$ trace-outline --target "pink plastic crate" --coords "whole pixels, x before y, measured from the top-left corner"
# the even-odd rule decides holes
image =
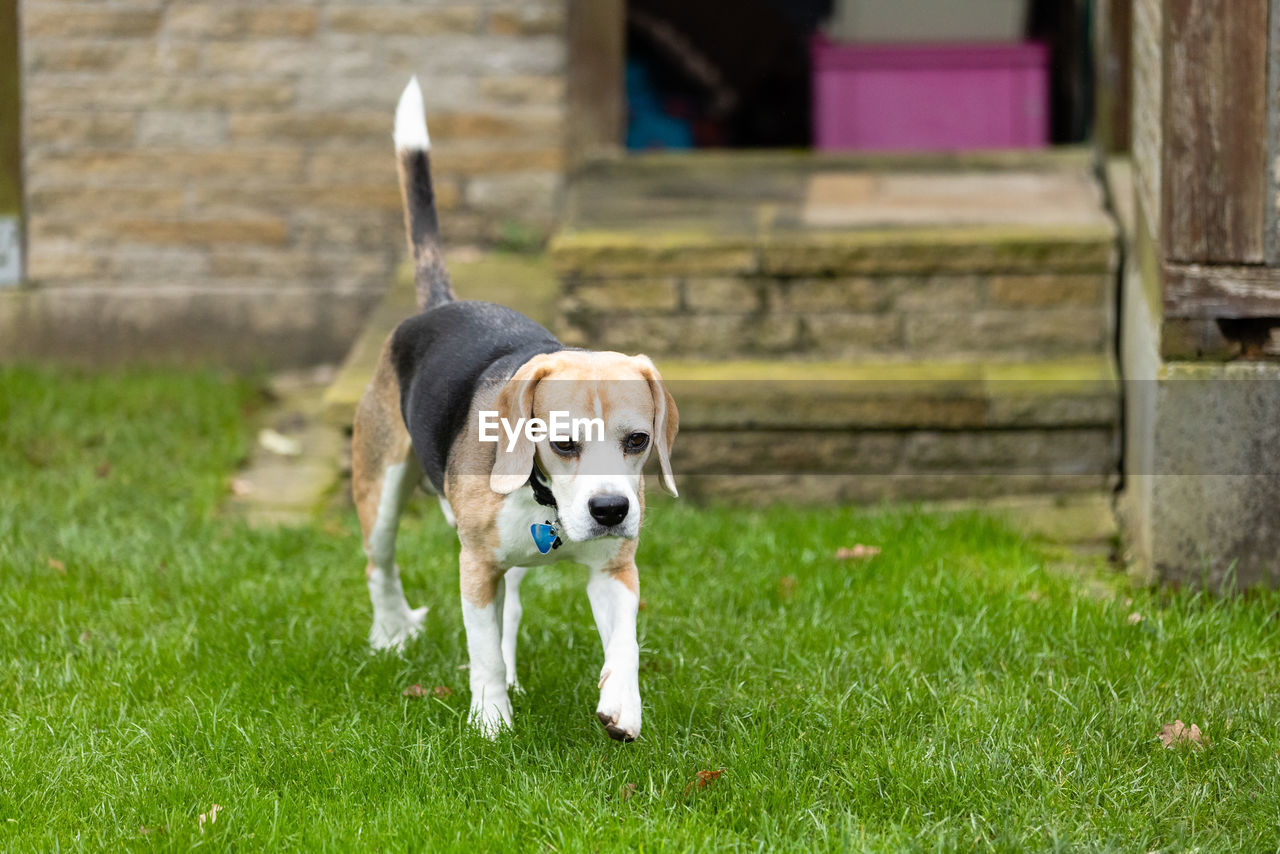
[[[812,44],[815,145],[819,150],[950,150],[980,148],[1039,148],[1047,144],[1048,47],[1037,43],[997,44],[837,44],[818,36]]]

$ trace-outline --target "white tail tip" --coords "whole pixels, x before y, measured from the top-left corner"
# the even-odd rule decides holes
[[[429,150],[430,144],[425,119],[422,91],[415,75],[409,82],[402,93],[396,110],[394,132],[394,142],[397,150]]]

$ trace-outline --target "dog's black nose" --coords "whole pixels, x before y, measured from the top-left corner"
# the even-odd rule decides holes
[[[591,515],[595,520],[606,527],[610,527],[621,523],[625,518],[629,509],[629,501],[626,496],[614,494],[592,496],[588,502],[588,508]]]

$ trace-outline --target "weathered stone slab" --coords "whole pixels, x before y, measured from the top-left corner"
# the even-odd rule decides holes
[[[794,232],[772,235],[761,249],[760,268],[764,273],[786,275],[906,274],[1041,272],[1048,270],[1071,272],[1105,271],[1114,263],[1114,233],[1109,229],[1093,227],[1063,227],[1043,228],[1013,226],[997,228],[925,228],[831,232]]]
[[[704,274],[751,273],[758,267],[758,259],[754,241],[746,237],[696,233],[655,234],[581,231],[556,234],[549,248],[553,269],[561,276],[647,276],[670,274]]]
[[[361,289],[276,286],[238,288],[110,287],[63,287],[0,293],[0,360],[45,360],[97,367],[127,363],[218,364],[247,370],[333,362],[341,358],[376,300],[376,292]]]

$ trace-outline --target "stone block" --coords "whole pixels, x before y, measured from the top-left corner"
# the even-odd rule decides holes
[[[255,38],[242,41],[209,41],[203,44],[202,68],[207,74],[216,75],[228,74],[257,75],[263,77],[276,77],[284,75],[302,75],[313,71],[319,59],[315,54],[321,52],[328,55],[327,44],[317,44],[315,50],[300,50],[297,40],[282,38]]]
[[[808,431],[802,430],[774,431],[726,431],[688,430],[682,432],[673,451],[673,468],[683,474],[752,475],[758,474],[841,473],[884,474],[895,471],[905,437],[897,433]]]
[[[109,250],[85,247],[78,241],[66,238],[38,238],[28,234],[26,274],[28,280],[35,284],[56,284],[104,277],[109,274],[111,267],[111,254]]]
[[[884,285],[893,298],[893,311],[905,313],[922,312],[967,312],[976,309],[981,301],[981,277],[957,275],[956,276],[888,277],[884,280]]]
[[[529,105],[558,105],[564,102],[565,94],[565,81],[561,75],[492,75],[481,78],[479,82],[479,92],[484,99],[500,104],[524,106]]]
[[[564,114],[559,110],[536,108],[532,109],[505,109],[493,112],[463,112],[429,113],[427,119],[432,138],[446,144],[455,140],[520,140],[527,144],[540,142],[551,145],[559,145],[563,130]]]
[[[238,38],[269,36],[306,37],[316,32],[318,16],[317,10],[309,6],[265,5],[244,5],[208,2],[199,3],[188,2],[169,6],[164,24],[166,33],[204,38]]]
[[[1108,295],[1110,276],[1103,274],[1035,274],[1031,275],[1002,275],[990,277],[987,288],[987,301],[990,306],[1000,308],[1032,308],[1062,306],[1099,307],[1109,307]]]
[[[131,188],[169,188],[195,183],[208,186],[256,184],[260,186],[295,185],[303,180],[304,155],[300,151],[284,149],[251,151],[215,150],[201,152],[180,150],[142,151],[43,152],[31,154],[28,160],[30,185],[33,190],[49,187]]]
[[[480,9],[475,5],[454,5],[439,7],[420,7],[412,5],[374,5],[370,6],[342,6],[326,10],[325,22],[330,31],[364,35],[394,35],[410,33],[423,36],[441,34],[478,32],[481,20]]]
[[[24,2],[19,19],[23,43],[32,43],[40,39],[82,36],[96,38],[111,38],[120,37],[143,38],[153,36],[160,25],[161,11],[151,8],[112,8],[101,5],[37,3]]]
[[[376,293],[346,288],[319,289],[281,286],[276,283],[254,288],[94,287],[55,288],[0,293],[0,360],[42,360],[97,367],[130,363],[209,364],[256,370],[331,362],[340,360],[376,299]]]
[[[550,5],[522,4],[492,10],[488,17],[487,28],[489,33],[499,36],[559,35],[565,31],[566,22],[563,4]]]
[[[478,145],[442,145],[433,148],[433,170],[438,168],[442,174],[450,174],[470,176],[517,172],[561,172],[565,161],[563,149],[559,145],[545,146],[490,145],[486,147]]]
[[[682,498],[753,505],[787,503],[804,506],[827,506],[838,503],[861,504],[900,501],[980,500],[986,498],[1007,498],[1011,496],[1065,496],[1083,494],[1097,495],[1111,488],[1111,479],[1098,476],[963,475],[947,474],[822,474],[690,475],[684,478],[676,471]]]
[[[195,245],[204,246],[216,244],[284,245],[288,236],[287,224],[281,218],[263,218],[249,220],[187,219],[125,219],[96,223],[87,229],[97,239],[111,239],[140,243],[167,245]]]
[[[229,137],[236,142],[263,142],[281,145],[299,144],[314,145],[334,144],[345,146],[382,142],[389,131],[390,119],[386,113],[374,111],[353,112],[344,110],[325,112],[273,111],[253,113],[241,112],[229,116]],[[394,162],[388,148],[383,148],[383,159],[392,165],[388,171],[394,172]]]
[[[233,111],[270,107],[282,108],[290,105],[296,97],[296,84],[291,81],[265,79],[258,76],[237,78],[179,78],[171,80],[163,96],[150,106],[168,107],[182,109],[195,109],[208,108]]]
[[[165,99],[173,84],[159,75],[147,75],[139,72],[129,74],[116,74],[113,86],[103,86],[101,80],[91,75],[32,75],[23,81],[23,100],[30,110],[40,112],[57,113],[73,111],[104,111],[143,110]]]
[[[902,335],[899,317],[893,314],[857,314],[832,312],[824,314],[806,314],[801,316],[804,330],[801,351],[810,357],[827,358],[854,358],[877,354],[889,354],[902,351]]]
[[[26,119],[26,144],[30,147],[37,147],[52,151],[74,149],[84,147],[123,148],[134,144],[137,119],[131,114],[74,112],[47,112],[31,109]]]
[[[208,253],[205,248],[182,245],[140,245],[122,242],[110,246],[110,274],[120,286],[156,285],[165,287],[206,277],[210,270]]]
[[[1149,455],[1128,467],[1137,488],[1149,488],[1150,503],[1146,509],[1146,524],[1150,525],[1151,566],[1160,580],[1219,589],[1280,585],[1280,422],[1280,363],[1236,363],[1222,364],[1165,363],[1155,377],[1151,410]]]
[[[1031,355],[1042,358],[1074,354],[1100,354],[1105,352],[1109,328],[1106,314],[1100,309],[1047,309],[1038,311],[986,310],[964,313],[922,313],[903,316],[905,347],[912,353],[930,357],[945,355],[958,357],[1002,355],[1009,358]]]
[[[1114,236],[1109,228],[1056,226],[1043,228],[1030,227],[869,230],[780,234],[767,241],[762,250],[762,268],[765,273],[784,275],[923,274],[1067,271],[1109,271],[1114,259]]]
[[[35,39],[26,50],[24,63],[27,73],[68,72],[106,72],[126,69],[135,70],[150,66],[150,51],[140,50],[138,44],[126,40],[106,41],[99,39]]]
[[[503,217],[525,221],[537,220],[550,221],[553,216],[562,178],[558,172],[521,172],[497,175],[476,175],[466,182],[465,201],[468,207],[478,211],[491,211]]]
[[[872,313],[888,310],[892,299],[889,284],[884,278],[869,276],[847,276],[835,275],[826,277],[805,277],[773,279],[770,291],[770,309],[777,311],[818,312],[832,311]]]
[[[224,145],[227,139],[227,116],[220,111],[202,110],[147,110],[138,116],[137,141],[140,145],[160,147],[203,148]]]
[[[920,431],[909,436],[903,458],[903,473],[946,472],[988,474],[1056,475],[1104,475],[1119,472],[1118,436],[1113,429],[1101,429],[998,430],[954,432]]]
[[[722,314],[739,313],[757,313],[766,310],[766,294],[770,283],[763,279],[731,277],[709,277],[701,276],[687,279],[684,289],[684,304],[687,309],[693,311]]]
[[[325,184],[338,183],[372,185],[388,182],[398,187],[398,178],[393,154],[387,144],[375,146],[347,146],[335,149],[317,148],[306,154],[306,182],[310,184]],[[432,163],[433,183],[439,184],[444,176],[437,161]]]
[[[565,302],[566,310],[594,309],[602,311],[650,312],[667,313],[676,311],[679,306],[679,279],[672,277],[665,278],[612,280],[592,280],[569,283]]]
[[[751,240],[744,238],[721,238],[698,234],[655,236],[592,232],[561,233],[552,240],[550,250],[553,266],[559,275],[622,276],[742,274],[755,272],[758,265],[757,253]]]
[[[294,186],[285,188],[245,189],[226,187],[195,187],[191,193],[193,208],[208,216],[233,218],[260,215],[266,213],[290,217],[304,208],[313,213],[342,211],[347,216],[364,216],[371,221],[384,222],[398,220],[402,206],[398,188],[389,180],[370,185],[348,184]],[[456,186],[446,182],[442,187],[445,192],[438,194],[438,209],[447,211],[457,205],[458,198]],[[393,211],[397,216],[387,221],[382,215]]]
[[[800,344],[800,326],[796,316],[656,315],[621,314],[604,311],[586,318],[576,314],[565,318],[570,326],[576,326],[588,334],[590,346],[627,352],[644,352],[654,356],[666,356],[706,358],[747,357],[755,355],[776,355],[795,350]]]

